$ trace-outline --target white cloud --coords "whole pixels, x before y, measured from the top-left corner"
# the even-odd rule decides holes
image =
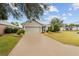
[[[63,15],[62,13],[62,16],[66,16],[65,12]]]
[[[69,7],[69,11],[72,11],[74,9],[70,8]]]
[[[72,14],[70,13],[67,14],[70,16],[72,16]]]
[[[62,17],[63,20],[66,20],[68,18],[66,17]]]
[[[47,13],[44,13],[44,15],[47,15]]]
[[[59,10],[54,6],[48,6],[48,11],[47,9],[44,13],[44,15],[46,15],[50,12],[59,12]]]
[[[61,19],[61,17],[56,15],[52,15],[54,16],[50,16],[45,19],[49,20],[50,23],[51,19],[53,19],[55,17]]]
[[[79,9],[79,3],[73,3],[72,6],[74,10],[75,10]]]
[[[70,13],[65,13],[61,15],[63,16],[62,17],[68,16],[72,16],[72,14]]]
[[[55,15],[53,16],[49,16],[48,19],[50,23],[51,21],[54,17],[60,18],[60,17]]]
[[[48,13],[48,11],[46,11],[45,10],[44,15],[47,15]]]
[[[59,10],[54,6],[48,6],[49,11],[54,12],[59,12]]]

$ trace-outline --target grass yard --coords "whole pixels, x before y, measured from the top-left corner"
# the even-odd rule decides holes
[[[20,36],[14,36],[14,34],[6,34],[2,36],[0,36],[0,56],[7,56],[11,51],[20,39],[22,37]]]
[[[79,34],[77,34],[77,31],[65,31],[57,33],[53,32],[49,32],[44,34],[56,40],[61,42],[61,43],[73,45],[79,46]]]

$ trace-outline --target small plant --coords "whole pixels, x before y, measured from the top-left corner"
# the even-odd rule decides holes
[[[79,32],[76,33],[79,34]]]
[[[25,30],[21,29],[17,31],[17,35],[21,35],[25,33]]]

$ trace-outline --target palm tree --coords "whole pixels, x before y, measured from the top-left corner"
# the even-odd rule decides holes
[[[47,5],[46,4],[38,3],[16,3],[12,4],[4,3],[0,3],[0,20],[4,20],[9,18],[7,17],[12,14],[15,18],[17,18],[21,17],[23,13],[25,14],[28,19],[35,18],[40,18],[40,16],[42,16],[44,11],[47,7]]]
[[[57,19],[56,17],[52,19],[51,23],[51,27],[52,31],[56,32],[59,31],[61,26],[62,26],[63,22],[64,21],[61,21],[58,17]]]

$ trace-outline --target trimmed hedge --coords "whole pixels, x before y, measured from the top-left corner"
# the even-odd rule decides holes
[[[16,28],[12,28],[6,27],[6,30],[5,28],[4,33],[18,33],[16,32],[20,29]]]
[[[5,31],[4,29],[5,34],[14,33],[18,34],[16,35],[21,35],[25,33],[25,30],[17,28],[6,27]]]

